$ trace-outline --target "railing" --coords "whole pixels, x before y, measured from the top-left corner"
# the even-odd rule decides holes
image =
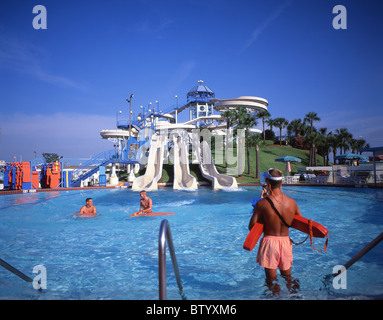
[[[9,264],[5,261],[1,259],[0,260],[0,265],[23,280],[27,282],[33,282],[33,280],[29,277],[20,271]],[[41,288],[38,282],[36,282],[37,289],[41,292]]]
[[[178,287],[182,299],[186,301],[186,297],[184,293],[177,262],[169,224],[168,220],[164,219],[161,223],[159,233],[159,244],[158,248],[159,268],[159,300],[166,300],[166,294],[167,290],[166,285],[166,241],[168,244],[168,246]]]
[[[102,164],[111,159],[116,159],[120,158],[117,150],[110,150],[101,153],[95,156],[76,169],[72,171],[72,183],[76,182],[79,179],[90,171],[93,170]]]
[[[344,265],[343,264],[343,269],[341,269],[335,274],[327,274],[324,278],[326,288],[327,286],[327,282],[334,277],[338,276],[345,271],[372,249],[383,240],[383,233],[382,233],[375,238]]]

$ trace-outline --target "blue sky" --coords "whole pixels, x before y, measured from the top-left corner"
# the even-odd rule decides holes
[[[316,112],[322,120],[314,125],[332,130],[345,127],[357,138],[362,137],[373,146],[383,146],[383,42],[383,2],[372,0],[361,1],[355,0],[271,0],[267,1],[249,0],[208,0],[200,1],[178,0],[71,1],[57,0],[39,1],[1,0],[0,8],[0,160],[10,161],[15,156],[27,160],[33,159],[33,152],[55,152],[66,157],[87,157],[112,148],[112,143],[101,139],[99,130],[115,128],[116,113],[120,110],[126,112],[128,105],[125,100],[133,92],[132,108],[138,112],[140,106],[158,101],[163,109],[175,104],[174,96],[178,95],[180,103],[186,100],[186,94],[201,78],[215,93],[217,98],[233,98],[244,95],[258,96],[267,99],[272,117],[284,117],[289,120],[303,117],[309,112]],[[35,30],[32,25],[34,5],[43,4],[47,10],[47,30]],[[335,30],[332,25],[334,5],[343,4],[347,10],[347,30]]]

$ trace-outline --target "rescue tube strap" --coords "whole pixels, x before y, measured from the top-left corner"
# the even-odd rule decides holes
[[[292,226],[288,224],[287,224],[283,217],[281,215],[278,211],[274,205],[274,204],[269,197],[264,198],[269,202],[271,206],[274,210],[280,219],[283,223],[283,224],[289,228]]]
[[[319,252],[325,253],[324,252],[326,251],[329,237],[328,233],[327,235],[327,238],[324,246],[324,250],[322,251],[313,247],[312,243],[313,241],[312,242],[313,237],[312,224],[312,219],[309,219],[308,221],[309,229],[309,233],[311,245],[311,248]]]
[[[290,238],[290,242],[294,244],[295,245],[299,245],[304,243],[309,237],[309,235],[307,235],[307,236],[302,242],[296,243],[291,239],[291,236]]]

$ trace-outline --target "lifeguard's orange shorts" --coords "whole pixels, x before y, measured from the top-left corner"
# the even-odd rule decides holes
[[[272,269],[288,270],[292,266],[293,256],[292,251],[292,247],[289,236],[271,236],[267,235],[262,238],[260,242],[256,261],[260,264],[259,265],[265,268]]]

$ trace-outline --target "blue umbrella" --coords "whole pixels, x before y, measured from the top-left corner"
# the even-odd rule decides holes
[[[354,160],[367,161],[366,157],[363,156],[358,154],[348,153],[346,154],[340,155],[335,157],[335,160]]]
[[[275,159],[275,161],[280,162],[301,162],[301,159],[296,157],[290,156],[283,156],[285,157],[280,157]]]

